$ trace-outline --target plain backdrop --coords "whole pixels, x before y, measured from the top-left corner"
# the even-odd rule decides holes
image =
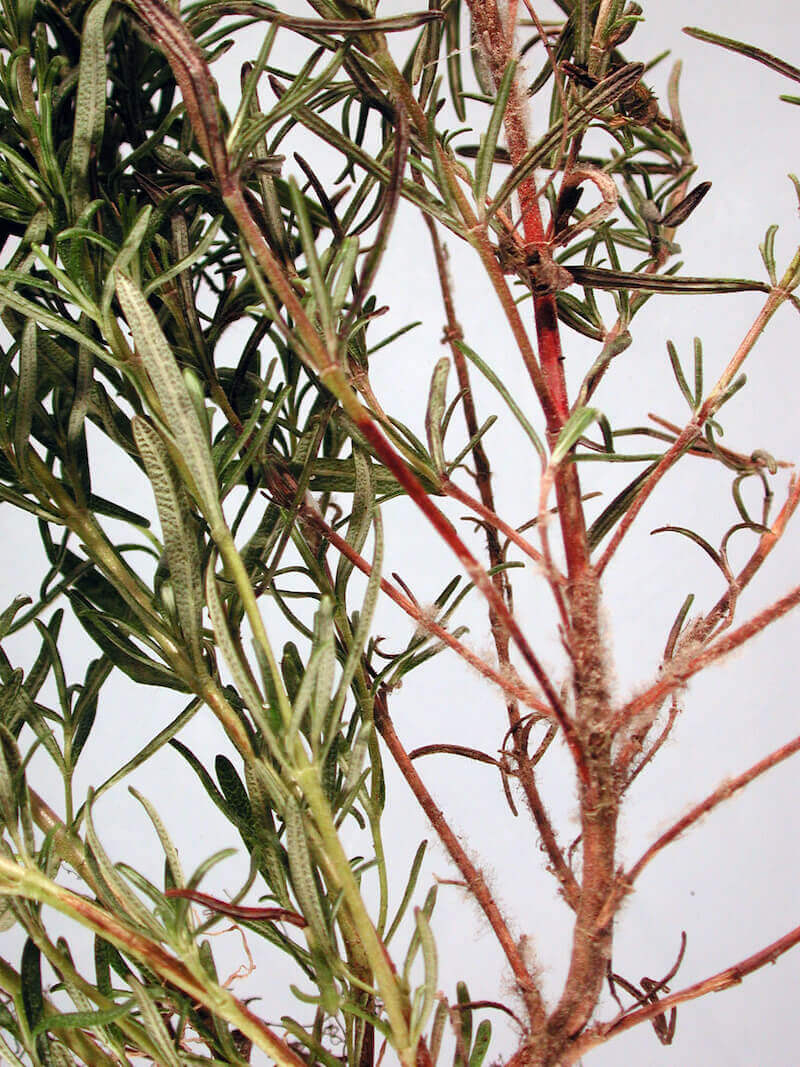
[[[798,87],[757,65],[681,35],[686,23],[750,41],[791,61],[800,26],[800,10],[779,0],[754,3],[645,2],[646,21],[626,47],[628,58],[647,60],[668,48],[671,53],[648,78],[662,100],[672,59],[682,58],[681,104],[701,180],[712,180],[712,192],[679,233],[686,273],[763,278],[758,246],[769,224],[779,223],[779,272],[800,240],[796,195],[786,173],[797,167],[798,109],[777,97]],[[681,988],[747,956],[798,924],[798,763],[787,762],[722,807],[650,865],[619,918],[613,967],[628,979],[659,978],[671,968],[685,930],[687,953],[672,988]],[[692,684],[671,740],[632,790],[620,828],[620,862],[628,864],[691,804],[798,733],[797,666],[798,617],[790,617]],[[649,531],[664,524],[691,525],[716,545],[737,519],[726,474],[710,464],[690,459],[664,480],[607,573],[605,608],[615,690],[620,701],[653,677],[672,620],[687,593],[695,592],[699,611],[715,603],[724,585],[708,559],[690,540]],[[473,856],[479,857],[518,934],[525,934],[548,996],[557,996],[565,973],[571,932],[570,912],[557,896],[527,814],[510,818],[497,772],[486,766],[438,755],[421,761],[418,767]],[[674,1045],[664,1049],[646,1024],[586,1056],[591,1067],[709,1064],[791,1066],[799,1060],[796,1024],[800,953],[790,953],[735,988],[680,1008]],[[704,339],[707,384],[715,381],[764,300],[757,295],[653,299],[634,323],[634,344],[617,361],[594,400],[616,427],[641,422],[649,411],[682,423],[688,414],[669,370],[665,342],[669,337],[688,361],[695,335]],[[442,314],[427,233],[414,212],[403,210],[379,278],[379,295],[392,307],[376,334],[418,319],[423,324],[374,359],[374,385],[388,408],[421,435],[430,370],[441,355]],[[407,748],[434,741],[463,743],[496,753],[507,726],[499,694],[448,653],[414,674],[392,698],[392,716]],[[796,413],[800,371],[797,313],[784,307],[747,363],[748,386],[723,412],[726,445],[746,453],[760,447],[791,461],[800,451]],[[475,1000],[509,993],[509,975],[477,909],[457,887],[442,885],[432,925],[440,947],[439,988],[453,999],[457,979],[465,978]],[[140,690],[120,676],[105,689],[98,720],[78,775],[77,789],[98,784],[179,711],[180,697],[158,690]],[[130,779],[161,811],[188,870],[231,840],[192,774],[174,751],[167,749]],[[457,308],[469,344],[502,373],[527,411],[535,414],[534,396],[473,254],[449,240]],[[458,567],[406,501],[386,505],[386,572],[399,571],[422,602],[433,600]],[[536,466],[515,429],[502,418],[487,437],[500,513],[517,525],[536,510]],[[98,802],[96,818],[107,851],[157,878],[161,864],[157,843],[142,810],[122,786]],[[390,802],[384,830],[397,905],[416,844],[433,833],[386,757]],[[43,573],[35,527],[5,506],[0,511],[5,563],[0,576],[3,606],[20,592],[34,594]],[[250,940],[259,967],[234,989],[270,1021],[288,1011],[305,1020],[309,1012],[284,991],[298,976],[281,958]],[[565,670],[546,587],[535,573],[516,571],[516,614],[540,655],[558,677]],[[741,621],[798,582],[797,531],[793,528],[738,605]],[[565,845],[577,835],[574,785],[567,760],[556,745],[540,766],[540,784]],[[97,463],[94,487],[152,515],[149,491],[133,467]],[[215,69],[227,106],[235,109],[239,63],[258,49],[254,30]],[[209,764],[226,746],[213,716],[203,710],[193,721],[186,737]],[[411,627],[394,607],[381,605],[376,625],[392,648],[409,639]],[[418,888],[417,904],[435,878],[455,877],[442,848],[432,840]],[[236,891],[247,870],[241,856],[216,869],[205,887],[222,895]],[[566,367],[573,394],[594,350],[566,334]],[[464,607],[472,647],[490,650],[485,611],[476,595]],[[591,502],[599,511],[632,468],[583,467],[587,489],[605,477],[605,501]],[[69,626],[68,680],[80,680],[91,652],[78,629]],[[238,934],[219,937],[220,973],[232,972],[245,960]],[[57,781],[40,753],[30,772],[54,807],[59,807]],[[516,1045],[503,1015],[493,1013],[497,1033],[489,1058],[504,1058]],[[14,664],[28,668],[36,651],[32,634],[7,645]],[[501,411],[500,400],[475,379],[479,421]],[[298,143],[324,173],[339,168],[308,138]],[[262,608],[278,644],[288,636],[273,608]],[[731,545],[733,562],[745,558],[749,540]],[[785,471],[776,481],[776,511],[789,480]],[[547,116],[532,110],[531,131],[542,132]],[[392,951],[402,959],[409,933],[400,932]],[[14,931],[3,935],[4,951],[14,958]],[[616,1012],[606,999],[600,1018]],[[379,13],[401,11],[397,0]]]

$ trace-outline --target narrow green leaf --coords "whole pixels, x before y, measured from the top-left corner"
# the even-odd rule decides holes
[[[493,415],[487,418],[456,456],[446,466],[446,474],[449,476],[453,470],[457,468],[464,458],[472,452],[478,444],[497,421],[497,416]]]
[[[671,295],[722,294],[748,291],[771,292],[770,287],[766,283],[745,279],[714,278],[681,276],[677,277],[663,274],[649,274],[609,270],[601,268],[569,265],[568,269],[576,283],[587,287],[605,290],[637,290]]]
[[[302,673],[299,686],[292,705],[292,716],[286,734],[287,745],[291,743],[301,726],[314,694],[319,667],[323,652],[322,647],[314,647],[307,664]],[[315,747],[318,743],[318,737],[312,725],[310,731]]]
[[[0,615],[0,640],[6,637],[13,624],[16,617],[25,606],[32,603],[31,597],[21,595],[16,597],[9,606]]]
[[[444,20],[439,13],[444,5],[441,0],[429,0],[429,10],[427,14],[440,16],[425,27],[421,43],[423,58],[422,76],[418,92],[418,97],[421,107],[425,108],[431,93],[438,78],[438,66],[442,40],[445,31]]]
[[[420,948],[420,937],[418,928],[415,928],[410,939],[409,946],[404,963],[402,972],[405,980],[408,982],[413,964]],[[432,914],[435,906],[438,892],[438,888],[435,883],[429,890],[427,894],[421,910],[424,914],[426,919],[430,920]]]
[[[151,991],[137,980],[132,973],[127,978],[128,984],[132,991],[139,1009],[141,1025],[145,1028],[150,1039],[156,1047],[163,1061],[163,1067],[182,1067],[182,1060],[175,1048],[172,1037],[167,1029]]]
[[[712,183],[707,181],[700,183],[666,214],[660,219],[660,224],[667,228],[675,228],[683,223],[694,211],[709,191]]]
[[[91,662],[87,670],[85,680],[72,711],[72,733],[70,745],[70,764],[74,769],[94,723],[98,704],[99,690],[114,668],[107,656]]]
[[[461,1035],[465,1050],[469,1050],[472,1044],[473,1016],[472,1009],[467,1006],[472,1001],[467,984],[463,981],[459,981],[456,988],[457,1000],[460,1009],[459,1016]],[[458,1056],[459,1067],[466,1067],[466,1064],[460,1064],[460,1056]]]
[[[450,367],[449,357],[442,357],[435,365],[431,381],[425,423],[428,443],[434,467],[438,474],[443,474],[445,470],[445,463],[442,438],[441,424],[446,405],[446,390]]]
[[[206,603],[217,644],[221,650],[236,687],[242,699],[259,727],[268,739],[273,737],[272,725],[266,713],[264,699],[259,691],[248,665],[243,660],[230,632],[227,617],[219,594],[215,572],[215,559],[213,555],[206,570],[205,591]]]
[[[764,265],[770,279],[771,285],[776,286],[778,283],[774,248],[776,235],[779,228],[777,224],[773,224],[768,227],[763,243],[758,246],[760,251]]]
[[[32,939],[28,937],[23,948],[20,969],[22,1007],[30,1030],[34,1029],[44,1013],[44,996],[42,986],[41,963],[41,951]]]
[[[475,175],[473,189],[479,216],[484,217],[486,208],[486,199],[498,141],[517,66],[516,61],[511,61],[507,66],[500,84],[486,131],[481,137],[475,165]]]
[[[736,393],[746,385],[747,378],[746,374],[740,374],[731,384],[720,397],[714,406],[714,413],[718,412]]]
[[[292,206],[296,217],[298,229],[308,272],[311,288],[324,336],[328,342],[332,343],[334,338],[333,315],[329,290],[324,279],[315,243],[311,222],[306,207],[305,201],[294,179],[289,179],[289,188]]]
[[[360,612],[358,622],[346,660],[342,670],[342,675],[333,705],[333,712],[328,726],[329,740],[334,736],[345,701],[347,690],[354,677],[370,634],[375,610],[379,599],[384,547],[382,522],[379,510],[375,508],[373,516],[375,535],[375,543],[371,570]]]
[[[23,298],[6,285],[0,284],[0,302],[4,303],[23,316],[55,332],[86,346],[93,353],[107,363],[112,361],[110,353],[94,340],[88,336],[64,315],[56,315],[38,304]],[[16,281],[9,271],[0,271],[0,281]]]
[[[424,967],[424,975],[423,994],[416,1018],[412,1022],[412,1045],[415,1044],[424,1029],[435,1003],[438,980],[438,957],[434,938],[428,920],[422,909],[416,908],[414,913],[417,932],[419,936],[422,952]]]
[[[699,337],[694,337],[694,379],[695,391],[693,409],[699,409],[703,399],[703,357],[702,342]]]
[[[477,1029],[474,1043],[469,1058],[469,1067],[481,1067],[488,1051],[492,1034],[492,1028],[490,1020],[483,1020],[479,1025]]]
[[[320,653],[315,679],[311,707],[311,739],[314,746],[320,743],[330,707],[336,662],[333,620],[333,603],[330,597],[323,596],[318,610],[315,616],[314,637],[314,649]]]
[[[665,647],[664,656],[665,661],[671,659],[679,636],[689,611],[695,598],[695,594],[688,594],[680,608],[670,630]]]
[[[153,917],[117,870],[105,851],[96,833],[92,816],[93,793],[89,794],[85,809],[84,820],[86,831],[86,840],[91,861],[108,894],[107,905],[146,932],[148,936],[160,939],[163,933]]]
[[[478,354],[463,342],[456,341],[457,347],[479,370],[501,396],[533,445],[543,462],[546,462],[546,451],[538,435],[506,387],[493,370]]]
[[[216,786],[201,760],[185,745],[174,737],[169,742],[171,746],[177,750],[189,764],[197,775],[207,794],[226,819],[233,821],[232,812],[225,798]]]
[[[65,270],[61,269],[40,246],[34,244],[33,249],[37,258],[43,265],[56,283],[65,291],[69,298],[80,310],[83,316],[93,320],[97,318],[98,314],[95,304],[86,294],[80,284],[74,281]]]
[[[134,1006],[135,1002],[132,998],[112,1008],[94,1011],[90,1010],[49,1014],[40,1019],[34,1028],[31,1036],[36,1037],[41,1033],[50,1032],[56,1033],[60,1031],[73,1029],[86,1030],[99,1029],[129,1014]]]
[[[36,392],[38,376],[37,341],[37,328],[34,321],[28,320],[23,328],[22,338],[20,346],[20,356],[14,426],[14,446],[17,462],[23,471],[27,468],[26,456],[30,441],[34,407],[36,403]]]
[[[67,590],[76,617],[91,638],[108,657],[111,662],[139,684],[159,686],[183,692],[189,692],[189,685],[171,669],[146,655],[111,618],[96,610],[79,594],[73,590]]]
[[[423,840],[418,847],[414,856],[404,892],[396,914],[384,938],[384,944],[388,946],[403,918],[415,889],[427,846],[427,840]]]
[[[667,340],[667,348],[669,357],[673,372],[681,392],[689,405],[690,409],[694,410],[695,404],[695,399],[690,390],[684,374],[676,348],[672,340]]]
[[[674,532],[682,535],[686,537],[702,548],[717,565],[724,571],[724,565],[719,553],[700,535],[696,532],[687,528],[672,525],[668,525],[651,530],[651,536],[663,532]]]
[[[263,763],[256,766],[247,763],[244,769],[246,782],[253,818],[253,832],[258,841],[258,854],[253,853],[254,861],[258,863],[259,869],[280,905],[288,908],[291,903],[287,880],[288,860],[286,852],[278,837],[273,816],[273,809],[277,800],[283,805],[285,792],[278,798],[271,780],[266,778]]]
[[[644,483],[653,471],[657,465],[658,461],[654,461],[617,495],[592,524],[588,532],[588,541],[593,550],[605,536],[622,517],[634,501]]]
[[[146,285],[143,291],[145,297],[149,297],[154,292],[173,278],[188,270],[194,264],[206,256],[215,241],[223,220],[223,216],[217,216],[211,221],[201,239],[187,254],[171,267],[161,272]],[[118,263],[114,266],[121,267]]]
[[[562,428],[551,456],[551,463],[554,468],[560,464],[592,423],[603,418],[603,414],[597,409],[589,407],[577,407]]]
[[[141,209],[123,242],[117,254],[112,268],[105,279],[100,307],[101,319],[105,320],[108,314],[116,287],[116,271],[127,271],[131,262],[139,251],[149,226],[153,210],[152,205],[147,205]]]
[[[347,761],[347,771],[343,787],[343,795],[348,799],[362,783],[362,771],[368,748],[368,744],[374,733],[373,724],[369,721],[363,721],[351,746]]]
[[[345,237],[342,242],[327,272],[328,277],[327,284],[331,292],[331,309],[334,322],[341,313],[348,297],[355,273],[359,250],[359,242],[357,237]]]
[[[89,470],[89,463],[85,440],[84,428],[86,416],[90,408],[93,380],[93,356],[82,344],[78,349],[73,398],[67,428],[67,441],[76,464],[80,464],[86,476],[83,490],[88,494],[90,488],[88,476]],[[88,323],[81,324],[88,328]]]
[[[329,936],[323,907],[319,895],[319,890],[312,864],[311,855],[306,836],[303,816],[297,801],[292,797],[288,797],[284,812],[291,883],[301,911],[308,923],[310,931],[320,951],[326,951],[329,945]]]
[[[372,508],[374,500],[373,466],[368,453],[354,442],[353,447],[353,468],[355,476],[352,507],[346,537],[346,541],[355,552],[360,554],[368,535],[372,519]],[[348,581],[354,565],[346,556],[342,555],[337,566],[335,588],[338,596],[343,598]]]
[[[242,781],[230,760],[220,753],[215,759],[215,771],[222,791],[238,824],[246,827],[253,821],[252,808],[248,794]]]
[[[265,455],[266,445],[281,414],[283,402],[292,390],[287,384],[278,393],[268,416],[261,424],[257,425],[261,412],[261,397],[255,402],[253,414],[243,428],[241,434],[236,437],[230,457],[221,458],[216,465],[221,472],[222,494],[223,499],[238,485],[242,483],[248,470]],[[228,458],[232,459],[242,440],[247,441],[247,445],[241,452],[238,459],[229,463]],[[268,390],[266,383],[262,391],[265,398]]]
[[[120,768],[102,782],[96,789],[94,793],[95,799],[144,763],[172,739],[196,714],[203,705],[199,698],[195,698],[165,727],[157,734]],[[80,818],[79,814],[76,821]]]
[[[180,887],[185,884],[184,877],[179,857],[178,852],[171,839],[161,818],[152,803],[142,794],[133,787],[129,785],[129,791],[142,805],[151,821],[164,851],[172,880],[175,885]]]
[[[0,813],[4,825],[16,838],[20,792],[24,787],[22,760],[14,737],[4,724],[0,724]]]
[[[447,67],[450,95],[458,120],[464,123],[466,116],[461,67],[461,55],[460,28],[461,6],[460,0],[451,0],[446,6],[445,22]]]

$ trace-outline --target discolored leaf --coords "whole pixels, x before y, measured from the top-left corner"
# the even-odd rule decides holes
[[[446,390],[450,367],[450,360],[446,357],[442,357],[436,364],[432,376],[425,422],[428,443],[435,471],[440,474],[444,473],[445,467],[441,426],[446,404]]]
[[[106,89],[106,49],[104,37],[105,20],[112,0],[94,0],[84,19],[81,43],[78,83],[75,106],[75,115],[70,162],[71,180],[71,196],[76,214],[81,212],[90,199],[89,167],[92,151],[98,149],[103,136],[105,121]]]
[[[174,356],[154,314],[141,293],[126,275],[115,270],[117,292],[141,359],[154,386],[170,432],[194,482],[193,489],[213,530],[225,524],[219,501],[217,479],[206,434],[198,418],[191,398]]]
[[[704,42],[714,44],[725,49],[739,53],[795,81],[800,82],[800,69],[773,55],[761,49],[749,44],[695,27],[684,27],[683,32],[689,36]]]
[[[172,590],[177,608],[178,619],[195,665],[201,667],[203,661],[202,640],[202,613],[204,605],[198,525],[193,512],[188,494],[181,483],[167,448],[158,432],[139,416],[132,420],[134,438],[142,459],[155,496],[161,525]]]

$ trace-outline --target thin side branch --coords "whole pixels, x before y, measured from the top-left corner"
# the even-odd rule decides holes
[[[732,632],[720,638],[698,653],[677,658],[664,673],[663,677],[641,694],[632,700],[615,714],[612,725],[615,732],[638,715],[644,712],[684,685],[692,676],[747,642],[768,626],[789,612],[800,603],[800,585]]]
[[[720,992],[740,983],[745,977],[764,966],[773,962],[800,942],[800,925],[756,953],[709,977],[625,1015],[593,1027],[576,1040],[570,1049],[569,1058],[563,1060],[563,1064],[574,1063],[590,1049],[604,1043],[608,1039],[666,1012],[682,1003],[699,998],[713,992]]]
[[[725,782],[701,802],[693,808],[655,841],[622,879],[626,890],[629,890],[647,864],[661,851],[675,840],[687,829],[704,816],[747,785],[753,780],[791,756],[800,751],[800,735],[761,760],[737,777]]]
[[[422,781],[395,730],[384,699],[379,695],[375,703],[375,724],[405,779],[461,874],[469,890],[481,907],[508,961],[529,1013],[531,1025],[535,1028],[543,1023],[545,1016],[544,1002],[535,979],[531,976],[515,941],[481,872],[471,861]]]
[[[721,399],[774,314],[789,295],[784,286],[788,285],[798,267],[794,260],[780,286],[771,291],[759,313],[711,392],[638,491],[635,499],[621,520],[606,549],[595,567],[596,575],[601,575],[613,556],[647,500],[662,478],[698,437],[707,419],[712,416]]]

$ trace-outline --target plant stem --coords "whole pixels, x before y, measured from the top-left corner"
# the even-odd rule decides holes
[[[327,856],[333,867],[347,906],[378,985],[392,1029],[396,1051],[405,1067],[415,1067],[416,1050],[411,1048],[406,1005],[398,985],[397,977],[383,945],[368,915],[359,887],[341,843],[320,782],[318,767],[310,765],[297,773],[296,778],[309,806]]]
[[[531,1027],[535,1029],[543,1024],[545,1016],[544,1002],[535,980],[530,974],[482,873],[473,864],[448,824],[442,812],[427,790],[397,735],[384,700],[379,697],[375,707],[376,726],[390,751],[398,767],[465,880],[467,887],[481,907],[506,957],[526,1005]]]
[[[568,1056],[561,1061],[564,1065],[576,1063],[588,1050],[605,1042],[610,1038],[688,1001],[704,996],[709,993],[722,991],[740,983],[748,975],[768,964],[774,963],[781,955],[800,943],[800,925],[747,958],[711,976],[681,990],[658,999],[655,1003],[647,1005],[608,1023],[597,1025],[577,1039],[569,1050]]]
[[[203,980],[199,980],[185,964],[171,955],[159,945],[131,929],[117,918],[93,902],[54,883],[35,870],[22,868],[10,860],[0,856],[0,892],[37,901],[50,906],[87,927],[125,953],[129,953],[150,969],[208,1007],[212,1012],[238,1028],[281,1067],[305,1067],[304,1062],[265,1024],[240,1003],[226,990],[212,982],[200,966]]]
[[[658,681],[615,713],[613,721],[613,729],[618,729],[670,693],[685,685],[686,681],[716,661],[747,642],[772,623],[800,604],[800,585],[789,592],[735,630],[720,638],[699,652],[676,658]]]
[[[701,406],[639,490],[634,500],[622,518],[602,556],[595,566],[595,571],[598,576],[602,574],[647,500],[661,479],[680,457],[700,435],[703,426],[713,412],[772,317],[798,283],[797,275],[800,268],[800,252],[798,252],[777,288],[772,290],[756,318],[717,382]]]

